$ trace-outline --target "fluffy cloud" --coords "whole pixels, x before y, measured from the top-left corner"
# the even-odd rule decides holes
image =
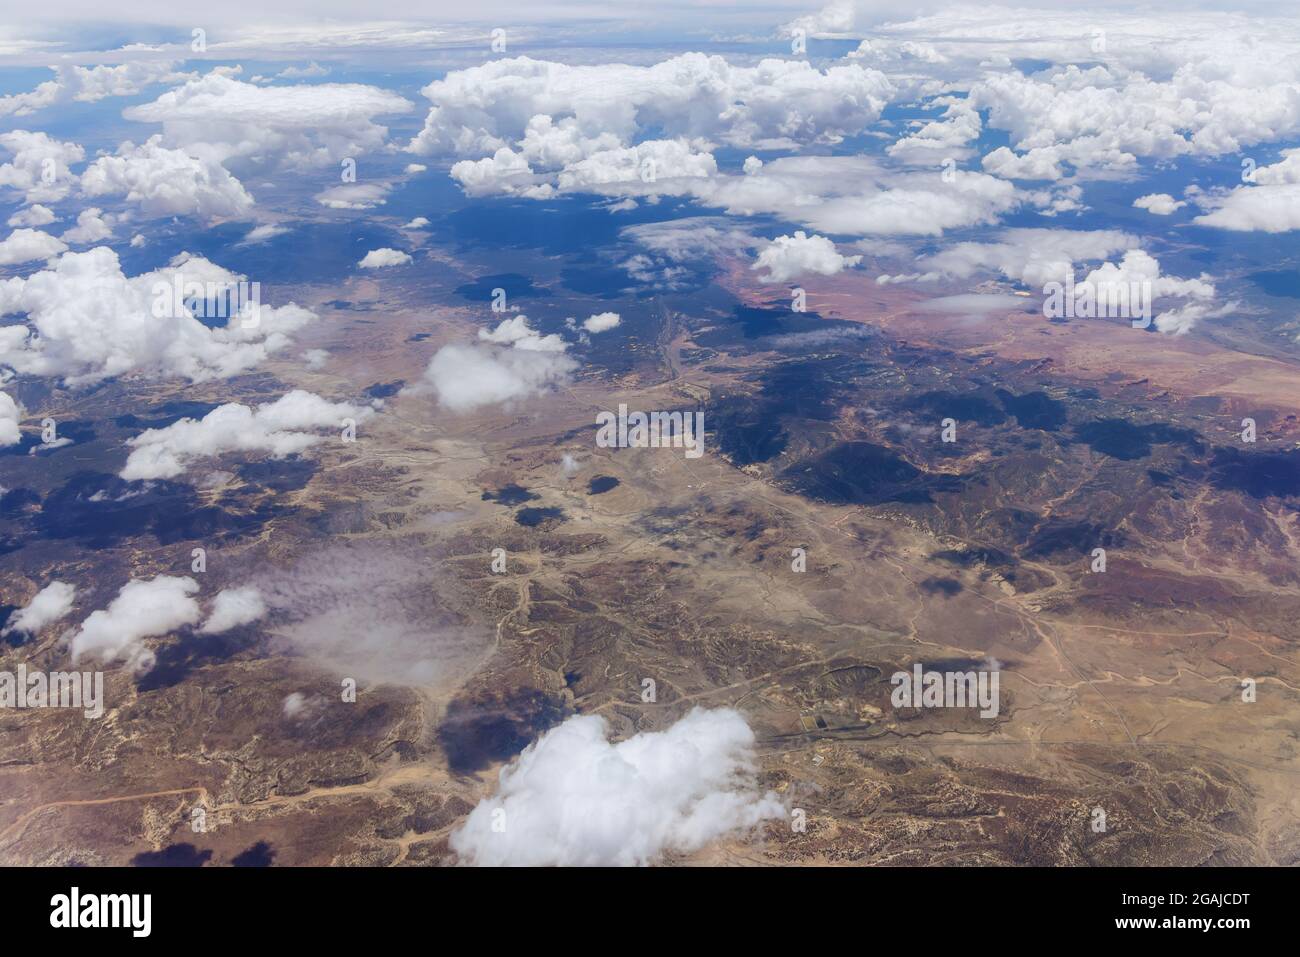
[[[113,224],[117,218],[111,215],[105,216],[102,209],[95,207],[89,207],[79,212],[76,225],[63,232],[60,237],[65,242],[80,245],[92,244],[111,238],[113,233]]]
[[[945,111],[941,119],[921,124],[910,134],[900,138],[888,148],[887,153],[895,159],[910,165],[941,166],[947,159],[960,160],[972,154],[969,144],[979,137],[981,130],[981,121],[978,113],[967,100],[950,97],[939,97],[930,101],[929,107],[945,106]]]
[[[989,75],[971,88],[970,99],[974,107],[989,110],[989,125],[1009,131],[1018,155],[1003,147],[986,159],[986,169],[1016,178],[1058,179],[1065,174],[1062,163],[1084,170],[1131,171],[1138,157],[1166,159],[1184,155],[1214,156],[1239,150],[1246,146],[1300,132],[1300,120],[1286,104],[1279,86],[1258,89],[1260,99],[1253,102],[1242,86],[1219,77],[1219,64],[1189,63],[1179,68],[1167,82],[1154,81],[1141,72],[1112,64],[1085,69],[1072,64],[1047,75],[1028,77],[1015,71]]]
[[[741,714],[728,709],[710,711],[697,708],[663,732],[643,732],[616,744],[608,743],[605,719],[598,716],[574,716],[542,736],[501,772],[496,796],[483,800],[450,839],[450,846],[468,863],[487,866],[581,866],[646,865],[666,852],[691,852],[723,837],[744,833],[764,821],[783,817],[784,809],[773,793],[761,794],[755,781],[754,736]],[[502,830],[492,826],[503,811],[507,826]]]
[[[567,345],[558,334],[541,335],[530,326],[526,316],[518,315],[501,321],[493,330],[480,330],[478,336],[480,340],[500,345],[508,345],[526,351],[562,353],[567,349]]]
[[[836,0],[814,13],[801,16],[782,26],[781,35],[788,37],[797,35],[823,37],[837,37],[846,35],[853,27],[856,19],[854,5],[850,0]]]
[[[194,215],[207,218],[245,215],[255,202],[238,181],[216,162],[199,159],[179,149],[167,149],[161,145],[162,136],[155,136],[139,146],[127,141],[120,146],[116,155],[100,157],[82,172],[81,190],[86,196],[124,195],[128,202],[137,203],[146,216]]]
[[[976,17],[969,8],[886,27],[892,42],[924,36],[946,60],[930,74],[966,81],[972,107],[988,110],[989,125],[1009,132],[1012,147],[1025,163],[1016,169],[1000,149],[997,162],[1009,177],[1054,178],[1067,175],[1066,164],[1089,176],[1125,173],[1140,159],[1172,159],[1179,156],[1223,156],[1253,145],[1300,136],[1300,114],[1294,106],[1300,71],[1292,54],[1298,38],[1295,21],[1182,10],[1176,15],[1047,9],[1028,19],[1008,9],[985,10]],[[1009,67],[1013,59],[1046,60],[1055,65],[1029,76]],[[993,60],[1006,60],[997,70],[977,69]]]
[[[360,268],[372,269],[405,264],[412,262],[412,258],[409,254],[395,249],[385,247],[369,251],[359,262]]]
[[[1300,113],[1294,106],[1300,70],[1293,52],[1300,36],[1295,19],[1180,9],[1176,14],[1148,11],[1037,9],[1031,15],[1009,6],[956,6],[908,20],[909,8],[898,3],[894,21],[882,24],[880,4],[840,3],[800,22],[842,35],[870,36],[848,59],[883,71],[905,99],[966,91],[968,109],[986,112],[989,127],[1009,132],[1011,144],[986,156],[985,171],[1012,178],[1054,180],[1073,175],[1112,176],[1135,172],[1139,160],[1232,154],[1255,144],[1292,140],[1300,133]],[[964,146],[961,137],[980,126],[974,114],[946,117],[943,126],[899,141],[897,155],[914,154],[933,137]],[[1026,61],[1039,63],[1028,76],[1012,64]]]
[[[603,312],[589,317],[582,322],[582,329],[589,333],[598,334],[616,328],[621,324],[621,318],[619,314],[614,312]]]
[[[8,393],[0,392],[0,447],[16,444],[21,441],[20,421],[23,415],[23,409]]]
[[[113,65],[101,65],[90,67],[67,65],[52,67],[56,74],[54,79],[39,84],[33,91],[0,97],[0,116],[22,116],[56,104],[70,102],[94,102],[107,97],[135,95],[148,86],[164,82],[177,82],[193,75],[174,72],[178,62],[154,61],[137,61]]]
[[[185,378],[195,382],[230,377],[254,367],[268,356],[289,344],[288,335],[316,317],[293,303],[280,307],[260,306],[260,321],[245,327],[243,318],[233,314],[224,326],[208,327],[193,316],[188,306],[175,313],[171,292],[177,282],[202,284],[226,290],[243,278],[199,257],[177,257],[169,267],[131,277],[124,276],[115,251],[102,246],[83,253],[64,253],[53,268],[0,282],[0,315],[25,314],[25,322],[0,327],[0,365],[20,374],[56,376],[75,386],[126,374]],[[163,319],[154,316],[160,303],[169,307]]]
[[[481,155],[527,140],[531,124],[534,159],[546,155],[546,139],[556,146],[551,165],[572,163],[580,154],[611,147],[610,136],[623,146],[632,145],[645,131],[656,130],[668,137],[703,137],[736,146],[776,146],[809,141],[836,142],[875,121],[892,93],[892,86],[882,73],[853,64],[819,70],[804,60],[767,59],[752,67],[734,66],[721,57],[692,52],[648,67],[620,64],[570,65],[527,58],[501,59],[451,73],[421,90],[433,104],[422,131],[409,145],[411,152]]]
[[[36,204],[24,209],[20,209],[8,219],[7,224],[12,227],[36,227],[50,224],[56,220],[54,213],[47,206]]]
[[[838,273],[845,268],[859,265],[863,256],[845,257],[838,253],[833,242],[822,236],[810,236],[801,231],[797,231],[791,236],[779,236],[762,250],[751,268],[755,270],[767,269],[769,273],[763,278],[763,282],[785,282],[809,273],[826,276]]]
[[[37,593],[27,605],[13,614],[5,626],[3,633],[20,632],[30,634],[36,634],[48,625],[66,616],[71,609],[75,598],[76,588],[72,584],[54,581]]]
[[[74,664],[87,655],[105,662],[123,660],[136,672],[147,670],[154,662],[154,654],[142,644],[145,638],[159,636],[199,621],[201,612],[198,602],[192,597],[199,589],[198,583],[190,577],[157,576],[151,580],[133,580],[124,585],[107,609],[95,611],[84,622],[71,641],[71,651]]]
[[[1150,283],[1153,299],[1168,297],[1198,300],[1206,302],[1214,298],[1216,289],[1206,275],[1196,279],[1182,279],[1162,274],[1159,262],[1152,256],[1140,249],[1129,249],[1118,263],[1105,262],[1087,274],[1083,281],[1095,287],[1099,298],[1107,293],[1113,287],[1138,283]]]
[[[562,168],[578,162],[595,153],[619,148],[624,144],[618,135],[604,131],[598,131],[589,136],[575,117],[568,117],[557,123],[550,115],[538,114],[529,119],[519,146],[523,158],[529,162],[536,162],[546,168]]]
[[[638,197],[684,196],[735,215],[774,215],[812,230],[833,234],[938,236],[951,229],[996,223],[1001,216],[1029,204],[1050,215],[1082,209],[1079,189],[1020,193],[1006,178],[1026,161],[1012,154],[986,158],[986,172],[901,169],[896,166],[934,166],[970,155],[982,129],[977,104],[961,96],[933,96],[936,88],[853,62],[818,71],[804,60],[765,60],[755,66],[735,66],[716,56],[689,54],[648,67],[614,64],[571,66],[522,58],[498,60],[449,74],[422,91],[434,104],[424,128],[408,147],[412,152],[470,156],[452,165],[451,174],[471,196],[503,195],[546,200],[561,192],[593,192],[621,199],[613,209],[631,208]],[[884,104],[904,87],[945,111],[939,120],[919,125],[889,148],[892,167],[865,156],[809,156],[745,161],[743,176],[719,174],[713,146],[795,149],[859,134],[878,119]],[[947,63],[947,57],[909,39],[886,65],[917,61],[929,68]],[[1039,160],[1044,178],[1060,178],[1046,158]],[[631,272],[650,275],[655,267],[637,262]]]
[[[882,36],[874,39],[863,40],[857,49],[846,54],[848,59],[875,66],[884,70],[897,80],[905,80],[904,88],[914,87],[918,72],[923,77],[939,66],[946,68],[955,64],[932,43],[915,40],[899,40]],[[996,64],[1000,66],[1010,66],[1010,62]]]
[[[0,265],[11,265],[54,258],[68,248],[65,243],[43,231],[25,228],[16,230],[0,242]]]
[[[261,87],[212,72],[161,95],[156,101],[124,109],[123,116],[133,121],[163,124],[163,142],[205,160],[223,164],[232,161],[299,168],[323,165],[382,148],[388,131],[374,117],[408,112],[413,104],[392,92],[361,84],[326,84]]]
[[[1205,193],[1195,190],[1187,191],[1197,203],[1210,210],[1194,219],[1194,224],[1236,231],[1257,231],[1276,233],[1300,229],[1300,148],[1284,150],[1278,163],[1255,169],[1253,184],[1239,187],[1227,193]]]
[[[541,199],[550,198],[554,193],[553,188],[535,175],[526,158],[503,146],[490,156],[475,161],[463,160],[452,165],[450,174],[461,186],[466,195],[474,197],[497,194],[506,195],[521,195],[527,198]]]
[[[70,171],[70,164],[81,162],[85,155],[84,149],[76,143],[58,141],[39,131],[14,130],[0,135],[0,146],[13,154],[11,161],[0,166],[0,187],[22,192],[28,203],[57,201],[66,197],[77,180],[77,176]]]
[[[625,183],[653,184],[652,193],[674,193],[673,184],[682,179],[698,179],[711,177],[717,173],[716,161],[711,153],[695,151],[687,142],[680,140],[648,140],[631,147],[602,150],[567,166],[557,177],[561,189],[574,191]]]
[[[834,143],[877,120],[893,89],[881,73],[853,64],[819,70],[802,60],[765,60],[754,66],[735,66],[720,57],[691,53],[649,67],[615,64],[572,66],[520,57],[457,71],[423,89],[433,104],[424,129],[408,146],[412,152],[476,157],[455,162],[450,173],[471,196],[506,195],[549,200],[558,190],[657,195],[691,193],[690,181],[708,180],[718,172],[711,144],[785,149],[800,143]]]
[[[239,403],[228,403],[213,410],[201,419],[184,418],[164,428],[148,430],[128,441],[132,450],[119,476],[127,480],[169,479],[183,474],[194,459],[219,455],[230,452],[264,452],[277,459],[300,453],[325,440],[317,431],[338,432],[348,419],[358,424],[373,416],[373,409],[344,402],[332,403],[315,394],[295,389],[273,402],[253,408]]]
[[[199,630],[200,634],[219,634],[258,620],[265,616],[267,608],[259,589],[251,585],[239,588],[225,589],[218,593],[213,602],[210,614]]]
[[[1257,168],[1254,172],[1254,183],[1260,185],[1278,185],[1300,183],[1300,148],[1294,148],[1281,151],[1282,159],[1277,163]]]
[[[423,377],[436,393],[441,404],[452,411],[465,412],[486,405],[516,401],[534,396],[563,381],[576,366],[574,361],[563,356],[513,351],[489,352],[468,347],[452,345],[440,349],[431,361]]]
[[[1135,199],[1132,205],[1136,208],[1144,209],[1155,215],[1166,216],[1187,205],[1187,202],[1175,200],[1170,194],[1156,193],[1142,196]]]
[[[1207,302],[1193,302],[1185,303],[1173,309],[1166,310],[1154,318],[1155,327],[1159,332],[1177,335],[1185,334],[1199,322],[1205,319],[1216,319],[1229,315],[1238,308],[1239,304],[1234,301],[1215,307]]]

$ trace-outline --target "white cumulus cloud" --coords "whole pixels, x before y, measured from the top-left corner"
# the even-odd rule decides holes
[[[20,421],[23,415],[23,409],[8,393],[0,392],[0,447],[14,445],[21,441]]]
[[[521,314],[503,320],[492,330],[480,330],[478,336],[480,340],[500,345],[508,345],[521,350],[541,352],[565,352],[568,346],[558,334],[542,335],[531,327],[526,316]]]
[[[59,239],[43,231],[26,228],[22,228],[14,231],[0,243],[0,265],[11,265],[54,258],[67,249],[66,244]]]
[[[892,85],[881,72],[857,64],[837,65],[821,70],[802,59],[766,59],[753,66],[736,66],[719,56],[689,53],[647,67],[627,64],[571,65],[522,57],[493,60],[479,66],[453,71],[421,90],[433,104],[422,131],[408,146],[413,152],[484,155],[511,144],[522,144],[533,123],[534,156],[542,157],[546,138],[561,149],[550,131],[558,127],[579,153],[611,146],[609,136],[628,147],[652,129],[667,137],[704,137],[738,147],[760,147],[811,141],[836,142],[875,121],[892,94]],[[573,162],[577,154],[554,154],[548,162]]]
[[[8,220],[6,224],[12,227],[35,227],[47,225],[55,221],[57,216],[47,207],[39,203],[15,212]]]
[[[544,199],[553,195],[553,188],[536,176],[525,158],[506,147],[501,147],[490,156],[477,160],[460,160],[450,168],[450,176],[459,183],[467,196],[476,197],[498,194],[505,195],[519,194],[529,198]]]
[[[89,655],[106,663],[121,659],[137,672],[147,670],[156,658],[143,642],[145,638],[160,636],[179,628],[195,624],[201,617],[200,604],[192,597],[200,588],[193,578],[160,575],[150,580],[134,580],[125,584],[106,609],[94,611],[70,640],[73,664]]]
[[[294,389],[275,401],[254,408],[238,403],[228,403],[213,410],[201,419],[184,418],[164,428],[148,430],[128,441],[132,450],[120,474],[126,480],[169,479],[183,474],[193,460],[233,452],[263,452],[276,459],[300,453],[325,440],[322,431],[340,434],[347,419],[359,424],[373,415],[373,409],[344,402],[332,403],[316,394]]]
[[[255,203],[239,181],[216,162],[197,158],[180,149],[169,149],[163,146],[161,136],[155,136],[138,146],[129,141],[122,144],[115,155],[99,157],[82,172],[81,191],[88,196],[123,195],[128,202],[137,203],[146,216],[194,215],[205,218],[232,217],[247,213]]]
[[[582,327],[587,333],[598,334],[616,328],[621,324],[621,318],[619,314],[614,312],[603,312],[591,316],[582,322]]]
[[[1262,167],[1256,171],[1256,184],[1239,187],[1223,195],[1197,194],[1197,202],[1210,210],[1192,220],[1195,225],[1212,227],[1239,232],[1282,233],[1300,229],[1300,176],[1290,180],[1293,161],[1289,159],[1272,167]],[[1257,179],[1262,173],[1266,178],[1262,181]]]
[[[405,252],[390,248],[384,247],[369,251],[358,263],[361,268],[372,269],[407,264],[412,261],[412,257]]]
[[[1184,201],[1175,200],[1173,196],[1163,193],[1154,193],[1138,197],[1132,204],[1135,208],[1144,209],[1155,215],[1167,216],[1188,204]]]
[[[113,224],[117,219],[110,214],[106,216],[101,208],[89,206],[78,214],[76,225],[63,232],[60,238],[66,242],[79,245],[88,245],[111,238],[113,233]]]
[[[86,384],[121,375],[136,374],[155,378],[180,377],[195,381],[229,377],[248,370],[290,342],[289,334],[315,318],[314,314],[291,303],[282,307],[260,306],[260,321],[246,328],[243,317],[232,315],[224,326],[206,327],[182,304],[180,311],[163,310],[164,318],[157,318],[159,303],[175,307],[171,293],[177,281],[227,289],[243,278],[199,257],[176,257],[168,267],[131,277],[124,275],[115,251],[99,246],[83,253],[64,253],[52,267],[27,276],[0,281],[0,315],[24,315],[26,321],[0,326],[0,367],[24,374],[60,377],[72,385]]]
[[[837,251],[834,243],[826,237],[807,234],[803,231],[795,231],[794,235],[777,237],[761,251],[751,269],[769,271],[762,279],[766,282],[785,282],[808,273],[825,276],[834,275],[846,268],[858,265],[863,256],[843,256]]]
[[[66,197],[78,178],[69,165],[83,161],[86,153],[77,143],[59,141],[40,131],[14,130],[0,135],[0,147],[13,154],[10,161],[0,166],[0,187],[22,192],[27,203],[56,202]]]
[[[691,852],[723,837],[743,834],[765,821],[782,817],[786,811],[772,792],[761,793],[756,782],[753,732],[738,711],[695,709],[663,732],[644,732],[612,745],[606,738],[607,725],[600,716],[574,716],[542,736],[501,772],[496,795],[480,802],[449,843],[465,862],[485,866],[631,866],[650,864],[666,852]],[[504,815],[504,828],[493,827]]]
[[[48,625],[66,616],[71,609],[76,595],[76,588],[73,584],[57,581],[53,581],[35,595],[29,603],[11,616],[4,629],[5,634],[15,631],[30,634],[36,634]]]
[[[432,390],[442,405],[453,412],[467,412],[490,404],[520,402],[564,383],[578,364],[560,351],[521,347],[516,343],[510,347],[494,346],[444,346],[435,353],[414,391]],[[533,337],[538,342],[547,337]]]

